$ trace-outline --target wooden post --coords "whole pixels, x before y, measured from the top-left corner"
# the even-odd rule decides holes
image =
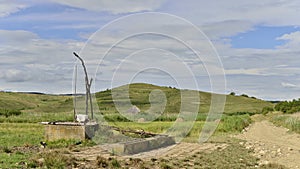
[[[85,99],[86,97],[86,115],[88,115],[88,103],[90,99],[91,112],[91,116],[93,120],[93,112],[92,99],[90,91],[91,83],[92,83],[92,79],[89,81],[87,70],[84,62],[82,58],[75,52],[72,53],[76,56],[74,57],[76,57],[80,60],[84,70],[85,76],[86,95]]]
[[[91,77],[89,84],[88,90],[90,102],[91,114],[91,119],[95,118],[94,117],[93,112],[92,97],[90,92],[90,88],[93,80]]]
[[[75,76],[74,74],[75,78],[74,91],[75,96],[74,94],[74,109],[73,119],[74,123],[76,120],[76,110],[77,104],[76,104],[77,90],[77,64],[75,70]]]

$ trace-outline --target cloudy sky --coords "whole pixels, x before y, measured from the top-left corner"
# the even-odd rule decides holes
[[[215,91],[210,83],[223,87],[222,75],[225,74],[226,84],[225,94],[233,91],[239,94],[243,93],[263,99],[276,100],[299,98],[300,90],[300,2],[296,0],[255,0],[251,1],[229,0],[221,1],[213,0],[209,1],[199,0],[91,0],[87,1],[61,0],[0,0],[0,90],[11,91],[35,91],[47,93],[69,93],[73,92],[74,69],[76,59],[72,54],[73,50],[77,52],[86,60],[90,76],[94,78],[94,90],[102,90],[130,82],[147,82],[160,85],[195,89],[207,91]],[[82,71],[78,64],[78,79],[82,79]]]

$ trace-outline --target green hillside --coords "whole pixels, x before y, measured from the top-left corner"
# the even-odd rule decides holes
[[[17,93],[9,92],[0,92],[0,122],[29,122],[52,121],[62,120],[65,121],[73,121],[73,100],[71,96],[64,96],[40,94]],[[138,83],[129,85],[129,94],[131,103],[139,108],[144,114],[150,108],[149,95],[155,89],[160,90],[165,94],[167,102],[165,109],[161,118],[169,120],[175,120],[178,113],[179,113],[181,104],[181,90],[170,87],[162,87],[149,84]],[[227,95],[226,97],[225,114],[242,114],[246,112],[255,113],[260,113],[264,107],[273,107],[273,104],[262,100],[243,96],[237,96]],[[108,90],[96,93],[97,102],[101,113],[104,114],[107,120],[125,120],[119,114],[112,99],[111,90]],[[199,92],[200,99],[199,119],[205,118],[209,110],[212,94],[205,92]],[[21,115],[15,116],[8,118],[2,113],[8,110],[17,110],[22,112]],[[121,92],[127,85],[113,89],[116,91],[120,90]],[[189,91],[192,92],[197,92],[199,91]]]
[[[50,95],[42,94],[19,93],[9,92],[0,92],[0,109],[17,110],[29,110],[33,112],[43,112],[47,113],[52,112],[61,112],[68,111],[72,110],[73,100],[71,97],[67,96]]]
[[[138,107],[143,112],[150,108],[149,95],[153,90],[157,89],[163,91],[167,99],[166,107],[164,113],[178,113],[180,109],[181,97],[181,93],[180,95],[181,90],[175,88],[169,87],[162,87],[149,84],[139,83],[134,84],[129,84],[129,96],[132,104]],[[260,113],[264,107],[273,107],[273,104],[259,99],[244,96],[240,96],[226,95],[226,103],[224,112],[226,113],[249,112],[256,113]],[[117,110],[115,109],[111,94],[111,90],[108,90],[96,93],[96,96],[100,111],[104,114],[117,113]],[[200,100],[200,109],[199,113],[207,113],[209,109],[211,100],[211,94],[206,92],[199,92]],[[121,91],[128,87],[127,85],[114,89],[115,91],[119,90]],[[198,92],[197,90],[193,92]]]
[[[72,97],[68,96],[49,95],[43,94],[16,93],[12,92],[0,92],[0,122],[31,122],[52,121],[56,121],[60,120],[69,121],[73,120],[73,101]],[[7,112],[21,112],[21,114],[17,116],[11,115],[10,117],[6,117],[5,114]]]

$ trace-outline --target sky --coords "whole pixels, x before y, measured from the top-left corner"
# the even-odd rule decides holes
[[[249,1],[229,0],[221,1],[213,0],[209,1],[199,0],[91,0],[87,1],[61,0],[0,0],[0,91],[31,91],[57,94],[74,92],[74,70],[77,68],[78,92],[84,91],[83,72],[81,66],[71,52],[77,51],[86,62],[89,74],[94,80],[93,85],[93,90],[98,91],[124,84],[135,82],[143,82],[166,86],[173,86],[185,89],[194,89],[212,92],[245,94],[267,100],[289,100],[299,98],[300,90],[300,2],[296,0],[257,0]]]

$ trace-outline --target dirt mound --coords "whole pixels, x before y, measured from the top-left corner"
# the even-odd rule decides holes
[[[262,121],[260,122],[256,122],[249,127],[245,132],[237,136],[239,138],[247,141],[246,143],[242,142],[240,144],[244,145],[248,149],[254,149],[254,155],[261,159],[260,162],[261,164],[276,163],[283,165],[290,168],[300,168],[300,134],[293,134],[288,132],[288,129],[281,127],[276,127],[271,123],[267,121]]]

